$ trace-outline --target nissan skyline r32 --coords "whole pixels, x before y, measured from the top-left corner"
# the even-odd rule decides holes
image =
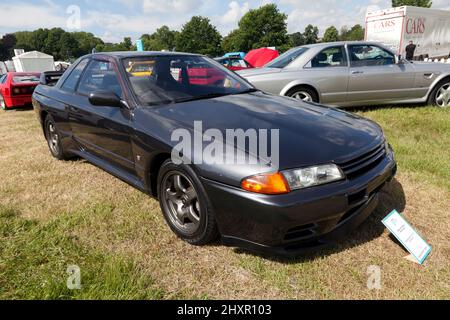
[[[55,85],[50,85],[44,79],[33,94],[33,103],[52,156],[61,160],[76,156],[83,158],[149,195],[159,200],[166,222],[178,237],[193,245],[204,245],[220,237],[224,244],[265,252],[292,255],[335,241],[363,222],[377,207],[379,190],[394,177],[397,168],[392,150],[385,138],[381,128],[374,122],[340,110],[264,93],[218,63],[201,55],[175,53],[123,52],[83,56],[67,70]],[[256,129],[279,130],[279,163],[266,163],[225,165],[206,163],[177,163],[171,155],[178,142],[172,139],[172,133],[179,129],[194,135],[195,122],[202,122],[204,130],[213,129],[225,135],[226,129]],[[127,72],[127,68],[140,61],[152,61],[151,75]],[[214,81],[198,81],[198,72],[191,72],[199,67],[214,71]],[[251,150],[244,149],[247,155],[252,157]]]

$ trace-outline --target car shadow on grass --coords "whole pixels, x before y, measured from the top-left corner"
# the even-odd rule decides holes
[[[386,185],[380,192],[380,200],[376,209],[369,218],[356,229],[349,233],[345,239],[337,240],[336,243],[328,245],[325,247],[307,249],[304,253],[294,257],[273,256],[261,253],[254,252],[239,248],[234,249],[237,254],[245,253],[261,257],[270,260],[282,263],[291,264],[302,263],[311,261],[344,251],[362,245],[380,237],[383,233],[385,228],[381,221],[391,212],[395,210],[400,212],[404,211],[406,204],[405,194],[401,183],[395,179]]]

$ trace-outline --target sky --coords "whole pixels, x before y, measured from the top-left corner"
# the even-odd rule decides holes
[[[68,31],[90,31],[107,42],[119,42],[126,36],[130,36],[135,40],[145,33],[153,33],[159,26],[166,25],[177,30],[194,15],[207,16],[223,35],[236,28],[239,20],[249,10],[267,3],[276,3],[280,10],[288,15],[288,32],[303,31],[306,25],[311,24],[318,26],[322,34],[328,26],[333,25],[339,28],[343,26],[351,26],[358,23],[363,24],[366,12],[391,7],[391,0],[242,0],[106,0],[102,1],[82,0],[21,0],[0,0],[0,35],[11,32],[41,28],[60,27]],[[433,8],[450,10],[450,0],[433,0]]]

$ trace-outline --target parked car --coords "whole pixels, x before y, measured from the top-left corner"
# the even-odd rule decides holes
[[[61,160],[76,156],[82,157],[138,189],[159,200],[164,217],[171,229],[182,239],[193,245],[203,245],[221,236],[225,244],[261,251],[283,254],[298,254],[305,249],[330,243],[345,235],[368,217],[377,206],[379,190],[395,176],[396,168],[393,152],[379,126],[371,120],[333,108],[310,104],[261,92],[235,74],[207,57],[192,54],[168,53],[123,52],[88,55],[81,58],[66,71],[55,86],[39,85],[33,96],[33,104],[52,155]],[[256,129],[279,130],[279,161],[266,163],[260,159],[252,164],[222,165],[199,161],[177,163],[171,153],[179,151],[172,135],[177,129],[192,136],[200,133],[194,122],[202,121],[204,129],[214,129],[217,134],[225,134],[230,129]],[[189,68],[200,65],[213,70],[224,79],[220,82],[191,82]],[[130,62],[154,60],[152,76],[134,76],[126,70]],[[249,157],[255,156],[245,142],[242,151]],[[194,157],[199,156],[199,144],[192,150]],[[231,145],[232,156],[238,147]]]
[[[238,73],[259,89],[272,93],[308,101],[316,102],[344,107],[351,106],[377,104],[414,103],[425,103],[442,107],[450,106],[450,65],[420,62],[411,62],[401,59],[380,44],[372,42],[336,42],[308,45],[291,49],[265,66],[264,68],[239,71]]]
[[[241,57],[233,56],[229,57],[225,57],[217,58],[215,60],[223,65],[230,70],[235,71],[254,68],[251,64]]]
[[[0,77],[0,107],[4,110],[9,108],[26,106],[27,105],[31,105],[32,100],[31,98],[32,94],[36,87],[39,83],[40,75],[39,73],[27,73],[9,72]]]

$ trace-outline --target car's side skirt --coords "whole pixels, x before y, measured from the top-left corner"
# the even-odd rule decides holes
[[[119,169],[106,161],[86,151],[82,150],[75,150],[71,152],[80,157],[84,159],[103,170],[118,178],[128,184],[149,195],[149,190],[142,181],[135,176],[129,173]]]

